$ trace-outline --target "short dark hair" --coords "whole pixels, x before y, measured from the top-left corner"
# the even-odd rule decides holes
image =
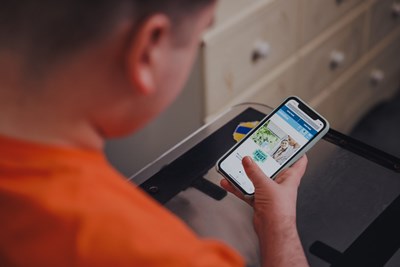
[[[81,47],[102,37],[122,18],[130,18],[138,22],[153,14],[161,12],[169,16],[173,22],[177,22],[182,18],[215,1],[216,0],[5,0],[1,2],[0,13],[0,48],[21,48],[29,54],[34,54],[36,58],[47,57],[56,57]]]

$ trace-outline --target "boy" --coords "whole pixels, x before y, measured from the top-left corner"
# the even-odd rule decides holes
[[[211,24],[216,2],[212,0],[119,0],[107,1],[67,0],[19,1],[5,0],[0,11],[0,203],[0,266],[243,266],[243,259],[232,250],[219,242],[200,239],[175,217],[129,183],[108,165],[102,152],[105,139],[122,135],[137,130],[162,111],[176,96],[184,84],[194,59],[202,32]],[[256,197],[250,203],[255,209],[254,222],[260,241],[263,264],[270,266],[307,266],[297,233],[295,222],[295,208],[297,188],[306,166],[306,158],[302,159],[274,182],[266,178],[252,161],[246,157],[244,165],[256,188]],[[226,181],[221,181],[223,187],[242,198]]]

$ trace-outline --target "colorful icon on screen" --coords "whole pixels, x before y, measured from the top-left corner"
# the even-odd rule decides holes
[[[264,151],[257,149],[259,150],[254,151],[253,155],[253,159],[257,162],[264,163],[267,159],[267,154],[263,152]]]

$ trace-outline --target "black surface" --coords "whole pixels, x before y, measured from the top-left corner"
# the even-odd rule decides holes
[[[345,267],[349,266],[378,267],[384,266],[398,250],[400,247],[400,195],[383,213],[379,215],[377,219],[351,244],[351,246],[342,253],[319,241],[315,242],[310,248],[310,252],[327,262],[332,264],[331,267]]]
[[[191,186],[202,192],[212,198],[218,201],[219,201],[226,197],[227,195],[227,191],[211,182],[204,178],[199,178],[195,180]]]
[[[354,266],[377,267],[384,266],[397,251],[400,246],[400,195],[396,200],[392,202],[390,206],[381,214],[377,218],[355,241],[343,254],[343,255],[338,262],[332,265],[332,267],[349,266]]]
[[[361,141],[369,144],[395,156],[400,157],[400,94],[389,101],[382,103],[369,111],[370,112],[364,116],[354,128],[350,135],[355,138]]]
[[[153,198],[163,204],[167,202],[175,196],[192,185],[196,179],[202,178],[215,164],[218,159],[235,144],[232,135],[238,124],[245,121],[261,120],[266,115],[251,108],[249,108],[195,146],[181,156],[173,162],[165,167],[139,186],[150,194]]]
[[[381,194],[369,194],[370,203],[375,202],[380,204],[385,197],[383,194],[394,195],[398,195],[384,210],[375,217],[373,221],[342,253],[326,244],[320,241],[313,243],[309,249],[312,254],[317,256],[327,262],[333,267],[344,266],[363,266],[367,267],[394,266],[400,266],[399,257],[393,260],[393,256],[398,254],[400,247],[400,187],[391,187],[393,181],[390,177],[400,179],[400,176],[392,175],[383,175],[376,171],[376,192],[381,192]],[[388,102],[382,103],[371,110],[356,126],[351,134],[354,138],[397,156],[400,156],[400,126],[399,122],[400,114],[400,94]],[[359,187],[358,195],[363,195],[365,188],[363,182],[366,178],[360,175],[360,171],[354,168],[349,167],[344,172],[347,177],[357,178],[358,183],[353,184]],[[396,168],[394,162],[387,157],[380,158],[380,152],[376,153],[369,158],[368,153],[375,149],[370,149],[365,152],[366,157],[385,166],[389,169],[391,165]],[[360,203],[359,210],[372,210],[377,209],[378,205],[368,207],[367,203]],[[373,176],[373,170],[368,166],[366,172],[370,172],[367,176]],[[350,216],[342,219],[344,221],[353,221]]]
[[[379,177],[375,180],[375,174],[384,173],[379,165],[394,170],[394,166],[398,163],[398,159],[386,153],[332,130],[325,138],[329,142],[360,155],[364,158],[353,156],[344,151],[335,154],[325,166],[321,166],[305,180],[299,194],[299,231],[306,249],[323,260],[335,266],[383,266],[399,248],[400,232],[400,196],[393,200],[392,196],[399,196],[400,189],[389,185],[398,185],[397,181],[400,176],[387,173],[385,177]],[[246,121],[253,121],[262,119],[265,115],[253,109],[249,108],[218,130],[185,153],[169,165],[165,167],[140,186],[160,203],[165,203],[184,190],[194,185],[207,192],[207,186],[201,185],[201,179],[224,153],[235,144],[231,135],[239,123]],[[369,159],[380,165],[372,164],[364,159]],[[333,229],[320,230],[325,225]],[[335,242],[339,244],[347,243],[347,246],[336,246]],[[381,208],[384,203],[391,204],[386,208]],[[320,239],[320,236],[326,236],[328,240]],[[333,231],[333,235],[327,235],[328,231]],[[385,189],[389,195],[384,196]],[[396,182],[391,180],[395,176]],[[215,191],[207,193],[213,195]],[[345,235],[351,233],[350,238]],[[323,148],[326,144],[320,144]],[[368,142],[368,138],[363,139]]]
[[[212,197],[216,194],[222,194],[215,189],[208,185],[208,189],[195,180],[202,178],[216,163],[219,158],[235,144],[234,140],[231,137],[238,124],[247,121],[254,121],[261,120],[266,115],[249,107],[248,109],[243,112],[205,139],[185,153],[176,160],[159,171],[139,186],[150,194],[153,198],[163,204],[167,202],[182,191],[193,185],[198,186],[200,190]],[[329,142],[389,169],[400,172],[400,159],[393,156],[334,130],[330,129],[324,139]],[[214,192],[207,192],[207,190],[214,190]],[[215,198],[222,198],[219,195]]]
[[[366,159],[396,172],[400,173],[400,159],[383,151],[369,145],[353,138],[349,136],[343,134],[331,128],[324,138],[325,140],[360,156],[366,158]]]
[[[327,262],[332,264],[338,262],[342,256],[343,254],[339,251],[335,249],[320,241],[315,241],[311,246],[309,250],[312,254]]]

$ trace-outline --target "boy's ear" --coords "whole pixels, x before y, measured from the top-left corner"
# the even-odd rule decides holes
[[[128,78],[134,88],[140,93],[144,95],[148,95],[154,93],[159,83],[159,65],[165,58],[166,47],[168,38],[171,33],[171,22],[167,16],[161,14],[157,14],[150,17],[139,26],[136,31],[128,46],[127,59],[127,71]]]

